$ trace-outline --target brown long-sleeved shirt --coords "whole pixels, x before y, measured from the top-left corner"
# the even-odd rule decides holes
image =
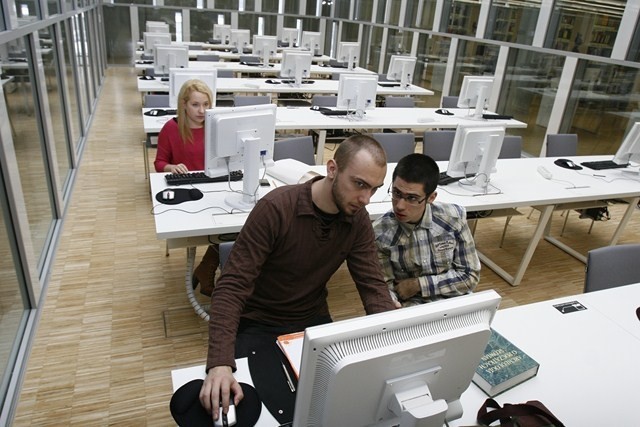
[[[236,334],[241,316],[267,325],[283,325],[300,324],[302,329],[314,317],[328,314],[326,283],[345,260],[368,314],[395,309],[379,266],[371,223],[366,209],[362,209],[351,217],[340,214],[329,226],[324,227],[312,204],[311,189],[312,180],[304,184],[281,187],[270,192],[253,208],[236,242],[213,294],[210,314],[207,368],[225,365],[235,367],[234,351]]]

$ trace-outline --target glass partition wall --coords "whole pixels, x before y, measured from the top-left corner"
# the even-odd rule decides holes
[[[24,357],[32,340],[42,299],[46,292],[49,271],[81,154],[86,133],[104,77],[105,57],[101,7],[87,5],[76,13],[68,2],[63,4],[67,13],[60,17],[58,3],[27,3],[20,10],[17,21],[10,20],[9,31],[0,32],[0,65],[2,72],[0,104],[0,120],[3,124],[0,137],[0,250],[3,255],[0,259],[0,373],[0,425],[9,425],[24,369]],[[49,18],[42,18],[35,5],[47,5]]]

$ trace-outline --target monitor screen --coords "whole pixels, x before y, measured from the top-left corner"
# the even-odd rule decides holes
[[[277,37],[273,36],[255,35],[253,37],[253,42],[252,51],[254,55],[260,57],[262,60],[263,65],[267,65],[269,62],[269,58],[274,56],[277,51]]]
[[[470,384],[490,336],[490,326],[501,299],[495,291],[489,290],[415,306],[309,328],[305,332],[294,414],[293,425],[350,426],[444,425],[445,420],[449,421],[462,417],[460,397]]]
[[[229,45],[237,49],[240,53],[244,53],[244,49],[248,49],[250,42],[251,38],[250,34],[250,30],[236,29],[232,29],[230,36],[230,41]]]
[[[616,164],[628,164],[631,162],[640,163],[640,122],[636,122],[628,133],[624,139],[613,160]]]
[[[377,89],[378,76],[374,74],[365,74],[343,73],[340,74],[337,98],[337,108],[355,112],[358,117],[363,117],[364,110],[375,109]]]
[[[187,68],[189,64],[188,51],[188,46],[180,45],[156,45],[154,56],[154,70],[156,75],[168,75],[171,68]]]
[[[282,28],[281,46],[286,47],[295,47],[298,42],[298,28]]]
[[[494,77],[492,76],[474,76],[464,75],[463,81],[457,104],[458,108],[464,108],[475,109],[473,116],[477,118],[482,117],[482,113],[483,109],[488,108],[493,85]]]
[[[314,55],[318,55],[322,52],[321,45],[322,38],[320,32],[303,31],[301,39],[301,47],[306,50],[310,50]]]
[[[223,24],[213,24],[213,36],[214,42],[225,44],[229,44],[230,40],[231,32],[231,26]]]
[[[230,193],[225,200],[227,204],[233,208],[244,210],[249,210],[255,205],[259,188],[260,168],[265,169],[273,164],[273,155],[274,145],[276,104],[264,104],[249,106],[211,109],[206,111],[205,124],[205,173],[209,176],[218,176],[229,175],[231,171],[243,170],[243,191]]]
[[[282,60],[281,64],[280,77],[284,78],[293,79],[296,86],[299,86],[302,82],[302,78],[309,78],[311,69],[312,60],[312,56],[311,52],[299,50],[284,50],[282,53]]]
[[[181,68],[170,68],[169,83],[169,104],[170,108],[176,109],[178,105],[178,96],[183,84],[189,80],[196,79],[203,81],[208,86],[212,93],[213,98],[211,107],[215,106],[216,100],[216,86],[217,70],[213,69],[212,70]]]
[[[340,42],[338,46],[338,51],[337,58],[338,62],[346,63],[349,69],[353,69],[359,65],[360,49],[360,45],[356,42]]]
[[[447,170],[447,175],[454,177],[467,177],[474,174],[474,178],[459,180],[458,184],[471,191],[486,193],[489,185],[491,174],[495,172],[495,167],[502,145],[505,133],[505,127],[486,125],[488,126],[458,126],[454,139]]]
[[[154,49],[156,45],[171,45],[172,42],[170,33],[164,33],[144,32],[143,35],[144,50],[145,54],[150,55],[154,55]]]
[[[392,55],[389,64],[388,70],[386,75],[389,80],[400,81],[402,87],[407,88],[413,81],[413,77],[415,66],[417,61],[416,57],[396,55]]]
[[[170,33],[170,28],[168,24],[163,22],[155,21],[146,21],[146,26],[145,24],[146,32],[161,33]]]

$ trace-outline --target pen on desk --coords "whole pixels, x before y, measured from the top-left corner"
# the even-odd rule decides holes
[[[272,180],[273,186],[275,188],[279,187],[278,186],[275,180]]]
[[[603,175],[593,174],[594,177],[605,177],[607,176]]]
[[[281,361],[281,365],[283,369],[286,379],[288,385],[291,391],[291,392],[295,392],[295,387],[293,383],[289,373],[285,365]]]

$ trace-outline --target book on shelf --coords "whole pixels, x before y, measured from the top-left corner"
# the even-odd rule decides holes
[[[527,354],[499,333],[492,329],[490,338],[480,362],[473,377],[473,382],[490,397],[495,396],[533,377],[537,374],[539,368],[539,364]]]
[[[299,378],[299,374],[301,362],[304,337],[304,331],[288,334],[278,336],[276,342],[279,347],[288,359],[290,365],[294,371],[297,379]]]

